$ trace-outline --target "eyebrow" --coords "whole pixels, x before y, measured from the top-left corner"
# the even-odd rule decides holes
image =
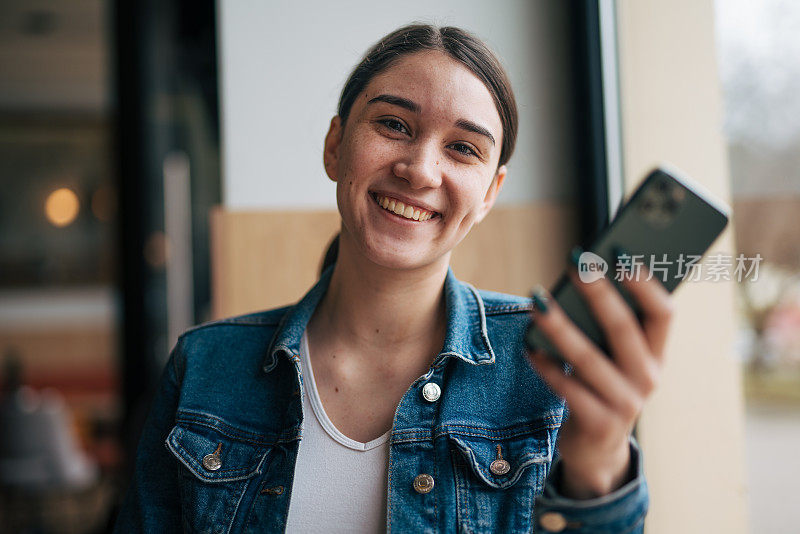
[[[412,100],[394,95],[386,94],[381,94],[367,101],[367,105],[379,102],[383,102],[401,107],[415,113],[420,113],[422,107]],[[495,145],[496,143],[494,138],[487,128],[466,119],[458,119],[455,123],[456,127],[482,135],[486,137]]]
[[[398,106],[415,113],[418,113],[422,110],[420,105],[406,98],[388,94],[381,94],[368,101],[368,105],[379,102],[383,102]]]
[[[491,133],[485,128],[471,121],[464,119],[460,119],[456,121],[455,125],[460,128],[469,131],[485,136],[492,142],[492,145],[495,145],[495,140]]]

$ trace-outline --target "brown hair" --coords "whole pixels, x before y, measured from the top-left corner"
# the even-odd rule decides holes
[[[506,72],[498,59],[485,43],[471,33],[456,27],[437,27],[432,25],[415,23],[400,28],[388,34],[370,48],[351,74],[344,86],[339,100],[338,113],[344,126],[355,99],[375,76],[388,68],[402,56],[425,50],[437,50],[447,54],[464,65],[480,79],[490,92],[501,120],[503,138],[498,168],[508,162],[514,150],[518,128],[518,114],[515,98]]]

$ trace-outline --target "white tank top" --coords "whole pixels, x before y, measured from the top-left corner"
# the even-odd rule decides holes
[[[385,532],[386,519],[388,446],[390,431],[367,443],[358,442],[347,437],[336,428],[326,414],[318,393],[309,356],[307,337],[304,331],[301,342],[300,355],[305,394],[303,399],[304,421],[303,436],[300,442],[287,521],[286,533],[294,534],[333,533],[338,532],[360,534]]]

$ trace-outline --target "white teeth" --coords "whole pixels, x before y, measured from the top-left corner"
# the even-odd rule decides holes
[[[433,217],[434,213],[419,209],[409,205],[407,205],[395,199],[391,199],[388,197],[377,196],[378,202],[381,207],[405,218],[420,221],[426,221]]]

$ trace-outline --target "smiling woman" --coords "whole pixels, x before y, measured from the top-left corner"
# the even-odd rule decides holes
[[[444,50],[423,48],[396,58],[366,83],[350,109],[341,110],[332,120],[325,144],[325,167],[329,177],[337,183],[337,200],[342,218],[340,249],[358,249],[375,264],[391,268],[413,268],[444,273],[452,250],[490,210],[505,178],[507,168],[500,159],[505,139],[512,146],[515,138],[503,136],[504,129],[514,134],[516,130],[516,110],[510,88],[506,92],[512,98],[504,106],[509,109],[513,124],[504,128],[498,108],[490,90],[472,70]],[[386,216],[372,201],[377,195],[395,200],[394,211],[403,208],[403,217]],[[419,210],[439,214],[426,225],[406,223]]]
[[[410,25],[390,33],[369,50],[346,83],[324,142],[324,168],[334,183],[341,224],[336,257],[332,255],[318,282],[297,304],[200,325],[183,333],[173,351],[139,446],[136,473],[117,524],[119,531],[179,529],[222,532],[530,532],[534,527],[556,532],[641,532],[648,501],[638,449],[630,434],[633,422],[655,383],[670,315],[668,294],[656,279],[626,285],[647,313],[642,327],[607,279],[580,289],[605,328],[614,330],[614,360],[589,343],[553,302],[540,294],[533,299],[479,290],[456,279],[448,263],[453,249],[490,211],[504,182],[517,133],[517,109],[508,79],[497,58],[479,39],[459,28]],[[522,340],[532,315],[576,371],[569,377],[540,354],[530,355]]]

